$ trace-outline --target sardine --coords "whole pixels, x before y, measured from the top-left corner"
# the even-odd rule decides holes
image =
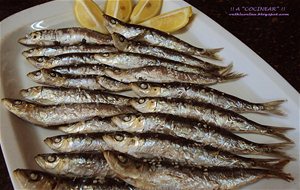
[[[44,170],[50,173],[62,176],[69,177],[89,177],[87,178],[96,177],[102,179],[106,177],[110,177],[111,178],[115,177],[115,173],[111,170],[106,161],[102,153],[50,153],[48,154],[40,154],[35,157],[35,160],[40,167]]]
[[[97,117],[92,119],[78,122],[76,123],[65,125],[59,126],[58,129],[66,133],[88,133],[107,132],[118,131],[122,131],[122,128],[117,127],[116,125],[112,123],[111,118],[101,118]]]
[[[149,66],[145,67],[129,69],[125,69],[105,68],[104,71],[105,75],[114,79],[118,81],[128,83],[135,82],[139,82],[143,81],[148,82],[167,83],[174,82],[190,83],[197,84],[210,85],[218,83],[227,82],[232,80],[236,80],[244,76],[243,75],[237,74],[231,74],[224,76],[203,76],[199,74],[191,73],[187,73],[171,69],[161,66]]]
[[[221,59],[215,54],[224,48],[209,49],[196,47],[191,45],[184,41],[179,39],[174,36],[164,32],[151,28],[139,25],[125,23],[115,18],[111,17],[107,15],[104,15],[105,21],[105,25],[108,30],[111,34],[117,32],[115,33],[119,33],[127,38],[136,40],[146,42],[152,45],[165,47],[168,48],[192,55],[211,58],[214,59]]]
[[[129,69],[142,67],[147,66],[162,66],[179,71],[191,73],[195,73],[200,74],[204,76],[214,76],[210,73],[209,73],[203,69],[198,67],[188,65],[178,62],[153,56],[143,54],[118,52],[119,53],[103,53],[95,54],[94,57],[97,60],[101,63],[112,67],[123,69]]]
[[[247,167],[246,168],[252,167],[275,168],[281,168],[289,162],[289,160],[269,159],[263,159],[247,158],[240,156],[215,148],[181,138],[176,138],[168,135],[147,133],[136,133],[117,132],[104,134],[102,138],[111,149],[123,153],[139,158],[151,158],[155,157],[173,160],[179,163],[197,167],[206,166]]]
[[[121,91],[125,91],[130,90],[129,84],[125,84],[114,80],[104,76],[81,76],[67,75],[61,74],[50,69],[42,69],[32,72],[28,73],[27,76],[37,83],[52,86],[70,88],[77,88],[89,90],[98,90]]]
[[[95,91],[76,89],[71,89],[61,88],[42,86],[36,86],[38,87],[33,87],[26,89],[22,89],[20,92],[21,96],[26,100],[46,105],[68,104],[75,103],[99,103],[112,104],[121,106],[130,105],[129,102],[130,98],[125,96],[114,94],[109,93],[101,91]]]
[[[48,137],[44,140],[45,144],[55,151],[64,153],[65,152],[72,152],[76,153],[87,152],[95,152],[95,151],[100,153],[104,151],[105,150],[110,150],[110,148],[107,144],[103,139],[103,134],[105,133],[92,133],[88,134],[73,134],[61,135],[50,137]]]
[[[265,113],[263,114],[271,113],[279,115],[284,115],[284,113],[277,108],[285,101],[283,100],[278,100],[262,103],[256,103],[250,102],[229,94],[207,87],[200,85],[189,84],[179,83],[170,83],[166,84],[156,83],[149,83],[144,82],[140,83],[134,83],[130,84],[131,88],[138,96],[143,97],[155,97],[178,98],[194,100],[200,102],[208,103],[230,110],[237,112],[244,112]]]
[[[35,190],[68,190],[66,189],[79,190],[85,189],[94,190],[133,190],[133,187],[119,180],[108,178],[104,179],[90,178],[70,178],[53,175],[52,174],[40,171],[27,169],[17,169],[13,171],[14,176],[22,187],[22,189]]]
[[[224,128],[230,131],[237,132],[252,133],[266,135],[278,138],[286,141],[292,143],[292,140],[287,137],[283,134],[289,130],[293,129],[293,128],[269,126],[257,123],[243,116],[232,111],[221,108],[210,104],[195,102],[179,99],[174,99],[170,100],[165,98],[141,98],[139,99],[134,99],[130,100],[131,105],[138,111],[144,113],[162,113],[175,115],[199,120],[199,121]]]
[[[61,55],[50,57],[43,56],[33,57],[27,57],[28,62],[37,68],[45,68],[47,69],[60,66],[80,65],[81,64],[99,64],[99,61],[94,58],[94,55],[96,54],[87,54],[83,53],[85,54],[69,54]]]
[[[50,29],[43,30],[31,32],[31,33],[20,39],[19,38],[19,43],[30,46],[46,46],[69,45],[86,44],[109,45],[113,44],[111,36],[107,35],[85,28],[75,27],[71,27],[73,28]]]
[[[171,60],[183,63],[188,65],[195,66],[199,67],[207,71],[217,75],[221,75],[224,73],[228,73],[232,68],[232,64],[231,64],[227,66],[220,66],[206,62],[190,55],[170,49],[163,47],[157,46],[153,46],[139,42],[133,41],[127,39],[123,36],[119,34],[113,32],[112,37],[114,42],[114,46],[121,51],[127,52],[144,54],[154,56]]]
[[[41,47],[37,47],[27,50],[23,51],[22,53],[25,57],[40,56],[55,56],[64,54],[79,53],[101,53],[112,52],[116,52],[119,50],[118,49],[111,45],[95,45],[83,44],[81,45],[59,46]]]
[[[45,105],[35,104],[28,102],[20,100],[8,99],[2,99],[3,105],[11,112],[17,116],[27,121],[37,125],[47,127],[55,125],[60,125],[77,122],[84,120],[90,119],[97,116],[102,117],[107,117],[124,113],[129,113],[136,112],[131,107],[125,106],[118,106],[109,104],[91,103],[72,104],[50,105]]]
[[[286,143],[264,144],[255,143],[243,138],[236,135],[222,128],[211,125],[207,125],[202,123],[195,120],[163,114],[145,113],[147,114],[128,114],[113,116],[110,121],[117,127],[112,127],[116,132],[119,127],[119,131],[133,132],[140,133],[159,133],[169,135],[176,137],[180,137],[198,142],[204,145],[209,145],[215,148],[234,153],[241,154],[260,154],[258,155],[267,154],[277,156],[285,154],[277,150],[282,148],[286,146]],[[94,132],[105,132],[101,127],[97,127],[99,128],[94,128]]]
[[[245,185],[253,183],[264,178],[276,178],[291,182],[294,178],[289,174],[279,171],[275,171],[263,169],[236,168],[216,167],[211,167],[193,168],[185,166],[179,166],[173,163],[166,163],[154,161],[145,161],[136,159],[127,155],[108,151],[104,152],[104,156],[113,171],[118,174],[118,176],[126,182],[138,188],[149,190],[155,189],[158,190],[167,190],[171,189],[178,190],[180,189],[185,190],[206,189],[204,190],[213,189],[221,189],[219,190],[235,189]]]
[[[52,68],[51,70],[57,72],[61,74],[74,75],[95,75],[103,76],[105,75],[104,71],[106,67],[107,66],[101,65],[94,65],[80,64],[82,65],[68,66],[64,66]]]

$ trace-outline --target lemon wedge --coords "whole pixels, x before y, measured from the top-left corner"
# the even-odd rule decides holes
[[[74,10],[77,21],[84,27],[103,33],[107,34],[109,33],[104,25],[104,22],[103,13],[98,5],[92,0],[75,0]]]
[[[174,32],[182,28],[188,24],[189,20],[193,13],[192,14],[192,9],[189,5],[188,7],[186,7],[178,9],[159,15],[148,20],[144,22],[140,23],[140,25],[141,25],[157,29],[166,32],[170,32],[168,33]]]
[[[129,20],[130,16],[133,6],[132,0],[107,0],[106,4],[106,8],[105,13],[108,15],[118,19],[124,22],[126,22]]]
[[[134,8],[130,17],[130,22],[133,23],[133,24],[142,22],[151,18],[155,16],[160,12],[162,5],[162,0],[139,0],[137,4]]]

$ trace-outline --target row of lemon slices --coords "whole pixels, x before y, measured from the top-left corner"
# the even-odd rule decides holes
[[[162,14],[158,15],[161,9],[163,0],[139,0],[133,9],[133,0],[106,0],[105,14],[109,15],[125,22],[129,22],[133,24],[137,24],[157,29],[162,31],[171,33],[176,31],[182,28],[187,25],[192,14],[192,10],[190,6],[178,9]],[[77,21],[84,27],[104,33],[109,33],[104,26],[103,12],[99,6],[92,0],[75,0],[74,10]]]

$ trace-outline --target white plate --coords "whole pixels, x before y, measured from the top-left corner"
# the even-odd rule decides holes
[[[247,114],[246,116],[260,123],[277,126],[295,127],[296,129],[287,135],[295,141],[295,146],[287,151],[287,153],[298,160],[287,165],[285,171],[291,173],[296,180],[290,183],[276,179],[262,180],[252,185],[244,187],[244,189],[279,189],[300,189],[299,184],[299,95],[297,91],[262,59],[244,44],[208,17],[198,10],[193,8],[195,15],[186,32],[177,35],[182,39],[199,46],[214,47],[225,47],[221,54],[225,63],[234,62],[234,70],[241,72],[247,73],[247,77],[237,81],[214,86],[215,88],[251,101],[265,101],[277,99],[287,99],[288,101],[281,108],[287,113],[287,117],[266,116],[254,114]],[[27,78],[25,74],[35,69],[29,65],[20,53],[26,48],[17,43],[18,39],[33,30],[48,28],[56,28],[61,27],[76,26],[77,24],[73,15],[73,1],[53,1],[23,11],[9,17],[1,22],[1,98],[5,97],[18,98],[20,89],[36,85]],[[33,168],[38,169],[33,158],[36,154],[41,153],[51,152],[49,148],[41,141],[48,136],[60,134],[58,131],[53,131],[35,127],[11,114],[1,106],[1,143],[2,149],[10,175],[14,169],[21,168]],[[189,5],[184,1],[164,1],[163,12]],[[255,136],[247,136],[251,139],[262,142],[272,142],[271,138],[263,138]],[[12,182],[16,190],[20,187],[11,175]],[[105,1],[98,1],[99,5],[103,7]]]

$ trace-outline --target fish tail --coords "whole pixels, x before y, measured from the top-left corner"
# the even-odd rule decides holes
[[[294,130],[294,128],[282,127],[264,126],[268,128],[265,133],[267,135],[269,135],[285,141],[286,142],[293,143],[291,144],[295,143],[289,138],[287,137],[282,133],[285,133],[290,130]]]
[[[268,102],[262,104],[263,108],[262,111],[264,111],[274,114],[282,116],[286,115],[285,114],[282,110],[279,109],[279,106],[284,102],[286,102],[286,100],[277,100]]]
[[[277,169],[281,170],[292,160],[288,159],[261,159],[257,158],[259,159],[254,159],[255,161],[255,165],[261,167],[273,170],[279,170]]]
[[[266,177],[271,178],[278,178],[289,182],[294,180],[294,178],[290,175],[292,174],[281,172],[283,171],[275,171],[269,170],[266,175]]]
[[[212,59],[216,60],[220,60],[221,62],[222,58],[218,55],[216,54],[225,48],[214,48],[212,49],[207,49],[201,50],[196,52],[195,54],[199,56]]]
[[[231,72],[223,76],[219,77],[218,82],[226,82],[234,80],[237,80],[245,76],[246,76],[246,74],[240,73]]]
[[[233,67],[233,63],[231,63],[225,67],[220,68],[218,72],[220,76],[227,76],[225,75],[230,74],[230,70],[231,71]]]

